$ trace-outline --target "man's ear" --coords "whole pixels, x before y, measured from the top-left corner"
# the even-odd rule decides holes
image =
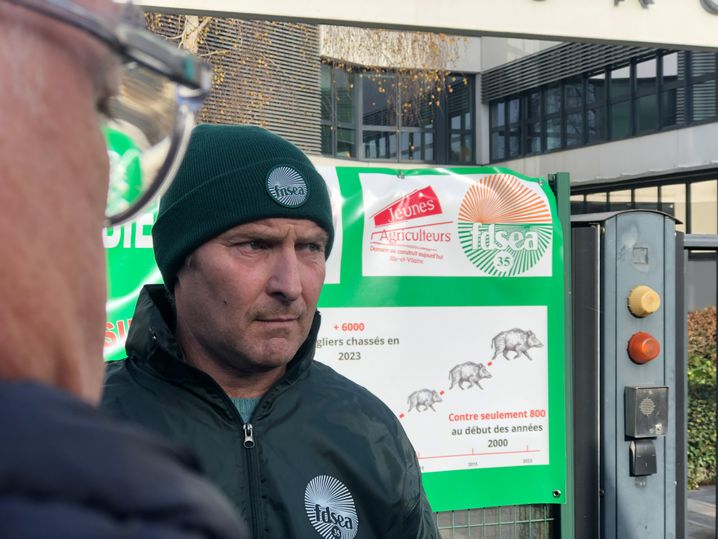
[[[181,281],[184,272],[193,268],[193,252],[189,255],[188,255],[175,273],[173,278],[173,282],[172,291],[169,293],[174,297],[174,292],[177,288]]]

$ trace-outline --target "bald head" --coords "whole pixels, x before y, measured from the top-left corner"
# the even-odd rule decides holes
[[[102,353],[105,291],[104,258],[101,236],[107,188],[108,162],[95,104],[101,97],[95,75],[98,66],[112,65],[109,52],[101,42],[57,20],[0,1],[0,31],[12,46],[0,48],[0,126],[0,161],[4,168],[0,180],[0,282],[0,325],[4,332],[0,344],[0,379],[32,380],[55,385],[93,402],[99,398],[103,370]],[[112,4],[95,0],[83,4],[108,10]]]

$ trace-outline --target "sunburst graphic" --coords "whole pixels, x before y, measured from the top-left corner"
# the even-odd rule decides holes
[[[305,508],[308,518],[319,535],[325,539],[353,539],[358,532],[359,522],[355,507],[354,501],[348,489],[340,480],[328,475],[322,475],[316,477],[309,482],[305,490]]]
[[[266,188],[271,197],[280,204],[290,208],[298,207],[306,201],[308,196],[308,186],[303,176],[296,170],[287,166],[278,166],[271,170],[266,181]]]
[[[551,245],[552,233],[552,215],[547,201],[518,178],[508,174],[498,174],[481,178],[467,190],[459,210],[458,229],[459,239],[466,256],[477,268],[492,276],[516,276],[525,273],[539,262]]]
[[[516,177],[506,174],[498,174],[482,178],[470,187],[465,195],[459,210],[459,221],[485,224],[494,223],[551,223],[552,219],[550,208],[545,200]]]

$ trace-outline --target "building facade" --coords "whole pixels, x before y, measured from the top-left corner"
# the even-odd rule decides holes
[[[690,234],[718,235],[718,55],[714,52],[484,37],[471,38],[266,21],[245,21],[224,17],[199,18],[180,15],[149,14],[148,26],[169,39],[194,33],[196,51],[214,65],[215,87],[200,117],[204,122],[259,124],[288,138],[310,154],[316,162],[342,164],[353,161],[385,167],[493,165],[507,167],[533,177],[564,170],[572,177],[572,212],[579,213],[637,208],[663,210],[679,219],[678,229]],[[714,298],[715,294],[695,295]]]

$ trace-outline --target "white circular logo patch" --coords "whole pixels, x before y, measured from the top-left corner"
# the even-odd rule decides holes
[[[287,166],[278,166],[271,170],[266,180],[266,186],[269,196],[278,203],[286,207],[293,208],[301,206],[308,199],[309,189],[307,183],[301,174],[296,170]]]
[[[353,499],[347,487],[339,480],[331,476],[323,475],[316,477],[309,482],[305,490],[305,507],[308,518],[319,535],[325,539],[353,539],[357,534],[359,522]]]

